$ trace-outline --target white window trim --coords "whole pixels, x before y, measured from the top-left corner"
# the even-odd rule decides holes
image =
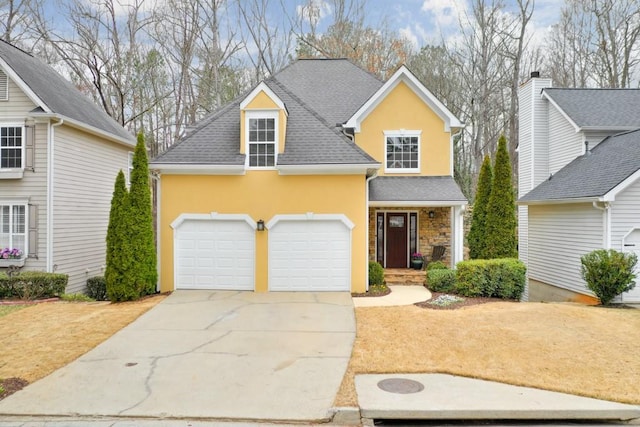
[[[27,153],[25,128],[24,123],[12,122],[0,122],[0,128],[7,127],[11,127],[20,128],[22,131],[22,143],[21,150],[22,156],[20,160],[20,168],[6,168],[0,167],[0,178],[11,179],[22,178],[24,170],[24,165],[26,161],[26,153]],[[2,159],[2,150],[0,146],[0,159]]]
[[[385,130],[383,142],[384,146],[384,169],[385,173],[393,174],[398,173],[420,173],[421,169],[421,138],[422,130],[410,130],[400,129],[398,130]],[[387,137],[418,137],[418,164],[417,168],[389,168],[387,165]]]
[[[29,204],[28,200],[24,200],[20,199],[18,200],[4,199],[0,199],[0,206],[10,206],[10,214],[12,214],[12,206],[23,206],[25,210],[24,236],[24,240],[23,257],[27,258],[29,251]],[[9,233],[10,235],[15,234],[10,231]],[[5,248],[0,248],[1,249]]]
[[[133,168],[133,162],[134,152],[130,151],[128,152],[127,163],[126,180],[126,184],[129,186],[131,182],[131,175]]]
[[[245,168],[253,170],[276,170],[278,156],[279,138],[279,110],[245,110],[245,153],[246,157],[245,162]],[[249,137],[250,128],[249,123],[250,119],[261,119],[259,118],[274,119],[274,166],[263,167],[249,166],[250,159],[249,158],[249,148],[250,144]]]

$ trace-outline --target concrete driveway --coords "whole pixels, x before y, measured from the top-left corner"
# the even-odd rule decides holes
[[[176,291],[147,313],[84,356],[0,402],[0,414],[67,416],[179,417],[190,418],[301,421],[327,420],[350,357],[355,335],[355,320],[352,300],[348,293],[270,293],[191,291]]]

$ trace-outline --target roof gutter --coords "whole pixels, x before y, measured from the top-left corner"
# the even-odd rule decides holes
[[[301,165],[277,165],[276,168],[280,175],[314,175],[323,174],[346,175],[366,174],[371,169],[379,169],[381,165],[378,163],[372,163],[368,164],[323,164]]]
[[[445,207],[458,206],[463,207],[467,205],[469,201],[463,200],[452,200],[448,201],[372,201],[368,204],[373,207]]]
[[[166,175],[176,174],[181,175],[244,175],[246,171],[244,164],[236,165],[225,165],[203,164],[182,164],[176,163],[174,164],[158,163],[151,162],[148,168],[159,171]]]
[[[590,203],[595,202],[602,201],[602,197],[594,196],[590,197],[567,199],[558,199],[536,200],[526,200],[524,201],[519,199],[516,203],[519,205],[527,206],[528,205],[538,205],[561,204],[584,203]]]
[[[90,133],[110,140],[128,147],[135,147],[136,142],[132,134],[131,139],[126,139],[110,132],[105,131],[96,127],[74,119],[55,113],[42,113],[37,112],[33,113],[29,113],[29,116],[34,118],[42,118],[58,120],[70,126],[81,129]]]

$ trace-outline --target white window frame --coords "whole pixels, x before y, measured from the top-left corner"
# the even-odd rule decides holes
[[[9,228],[9,243],[8,247],[11,249],[15,248],[13,241],[14,239],[14,235],[22,235],[24,239],[24,248],[22,248],[24,258],[28,257],[29,251],[29,205],[27,200],[0,200],[0,207],[9,206],[10,215]],[[24,209],[24,233],[16,233],[12,232],[13,224],[13,206],[22,206]],[[2,232],[2,213],[0,209],[0,235]],[[4,249],[3,245],[0,249]]]
[[[385,173],[420,173],[421,167],[421,135],[422,131],[418,130],[410,130],[401,129],[397,130],[385,130],[383,142],[384,146],[384,167]],[[387,149],[387,137],[417,137],[418,150],[417,167],[415,168],[396,168],[388,167],[387,158],[388,154]]]
[[[275,170],[277,165],[279,138],[279,110],[247,110],[245,113],[245,152],[246,156],[245,165],[246,169],[259,170]],[[250,148],[251,142],[249,141],[250,129],[249,123],[251,119],[274,119],[274,166],[250,166]],[[259,142],[262,144],[266,142]]]
[[[0,172],[11,171],[24,171],[25,167],[26,157],[26,136],[25,131],[26,131],[24,123],[6,122],[0,122],[0,128],[21,128],[21,167],[17,168],[15,167],[13,168],[1,167],[2,152],[6,150],[0,146]]]
[[[134,152],[130,151],[128,153],[128,159],[126,177],[126,184],[130,186],[131,180],[131,176],[133,169],[133,162]]]

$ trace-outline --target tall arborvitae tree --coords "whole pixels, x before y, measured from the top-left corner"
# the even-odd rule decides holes
[[[130,238],[133,250],[133,258],[134,268],[132,272],[135,278],[135,283],[140,296],[155,293],[157,281],[156,256],[153,229],[152,203],[150,187],[148,162],[143,134],[139,132],[133,159],[133,168],[131,174],[129,202],[129,210],[131,217],[131,225]]]
[[[486,226],[486,250],[483,258],[502,258],[517,257],[516,223],[516,212],[514,194],[511,178],[511,167],[506,138],[503,134],[499,139],[495,160],[491,193],[487,207]]]
[[[473,207],[471,227],[468,236],[468,243],[470,251],[470,259],[476,259],[484,258],[486,250],[486,222],[487,210],[492,188],[492,170],[490,157],[486,154],[480,171],[476,193],[476,198]]]
[[[108,298],[114,302],[138,299],[139,295],[135,288],[133,278],[131,273],[133,264],[133,254],[130,235],[129,195],[126,186],[124,174],[121,170],[118,174],[115,182],[111,205],[107,236],[106,263],[105,278]]]

